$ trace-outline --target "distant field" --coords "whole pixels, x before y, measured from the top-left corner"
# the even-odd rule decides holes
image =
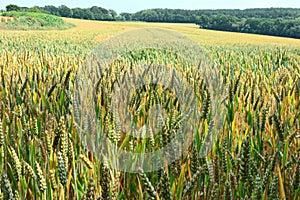
[[[87,30],[91,30],[94,32],[100,31],[102,34],[97,39],[100,40],[120,32],[137,28],[150,27],[155,27],[166,28],[181,32],[187,35],[194,40],[202,44],[208,44],[231,45],[237,44],[242,45],[272,45],[289,46],[300,47],[300,40],[296,39],[288,38],[277,37],[249,34],[227,32],[207,30],[200,30],[196,24],[183,24],[161,23],[130,22],[104,22],[83,20],[71,19],[65,18],[65,21],[73,23],[77,25],[77,27],[73,29],[82,31]]]
[[[138,28],[150,27],[154,27],[165,28],[177,31],[182,33],[188,36],[192,39],[204,45],[248,45],[263,45],[296,47],[300,46],[300,40],[297,39],[278,37],[250,34],[228,32],[208,30],[199,29],[196,24],[184,24],[162,23],[131,22],[111,22],[95,21],[74,19],[66,18],[62,18],[67,22],[69,22],[76,25],[76,27],[67,30],[59,31],[60,35],[68,35],[73,33],[78,36],[80,32],[85,33],[80,37],[83,39],[92,35],[94,36],[94,42],[98,42],[109,37],[117,34],[122,32]],[[0,22],[3,21],[14,20],[10,17],[0,17]],[[50,31],[50,34],[53,34],[53,31]]]

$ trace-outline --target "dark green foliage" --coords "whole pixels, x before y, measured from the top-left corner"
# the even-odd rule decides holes
[[[71,9],[64,5],[62,5],[58,7],[58,11],[60,16],[65,17],[72,17],[73,14]]]
[[[39,7],[40,10],[47,13],[54,15],[65,17],[75,18],[82,19],[96,20],[113,21],[117,19],[117,14],[114,10],[110,9],[106,9],[101,7],[95,6],[93,6],[89,8],[70,8],[64,5],[62,5],[57,7],[53,6],[49,6]]]

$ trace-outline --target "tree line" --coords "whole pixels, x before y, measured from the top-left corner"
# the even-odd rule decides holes
[[[143,10],[132,14],[128,13],[122,13],[119,15],[126,20],[153,22],[161,22],[192,23],[196,23],[201,28],[215,30],[238,32],[262,34],[268,35],[300,38],[300,8],[256,8],[254,9],[247,9],[243,10],[235,9],[202,10],[165,9],[153,9]]]
[[[201,28],[215,30],[238,32],[261,34],[296,38],[300,38],[300,8],[257,8],[241,10],[239,9],[228,9],[206,10],[195,10],[173,9],[151,9],[139,11],[135,13],[120,13],[120,16],[113,10],[95,6],[88,8],[70,8],[64,5],[56,7],[51,5],[48,5],[43,7],[21,8],[16,5],[9,5],[6,7],[6,11],[13,10],[38,11],[59,16],[65,17],[95,20],[116,21],[134,21],[157,22],[180,23],[195,23]]]
[[[41,12],[58,16],[72,18],[85,19],[92,20],[96,20],[113,21],[118,20],[116,11],[115,11],[111,9],[106,9],[101,7],[95,6],[93,6],[89,8],[70,8],[65,5],[63,5],[56,7],[52,5],[47,5],[43,7],[35,6],[30,8],[24,7],[20,7],[16,5],[12,4],[6,6],[6,11],[22,11],[37,12]]]

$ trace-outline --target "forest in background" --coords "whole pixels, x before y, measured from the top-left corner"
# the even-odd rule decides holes
[[[165,9],[152,9],[140,11],[134,14],[124,13],[119,14],[127,20],[153,22],[163,22],[186,23],[196,23],[201,28],[214,30],[238,32],[259,34],[300,38],[300,9],[290,8],[257,8],[253,9],[248,9],[242,10],[236,9],[202,10]]]

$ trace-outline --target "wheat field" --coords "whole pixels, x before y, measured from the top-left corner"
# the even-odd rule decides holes
[[[17,31],[0,29],[0,164],[1,184],[0,193],[1,199],[171,199],[284,199],[295,200],[300,199],[300,40],[257,35],[201,30],[194,24],[174,24],[131,22],[108,22],[88,21],[64,18],[67,22],[74,23],[76,27],[66,30]],[[203,53],[209,57],[210,63],[217,70],[213,76],[220,77],[223,95],[222,104],[224,108],[223,113],[216,118],[212,111],[214,96],[203,76],[198,73],[196,65],[186,63],[185,59],[169,51],[168,46],[158,51],[154,49],[133,49],[118,60],[109,64],[108,69],[98,81],[99,90],[93,109],[96,113],[100,132],[108,136],[106,142],[115,144],[119,149],[139,153],[150,152],[162,148],[173,138],[180,137],[180,130],[184,123],[178,104],[172,92],[163,92],[165,87],[147,84],[142,96],[138,91],[128,97],[133,120],[137,123],[148,123],[149,108],[158,102],[165,107],[168,124],[158,124],[157,133],[151,133],[149,138],[141,139],[126,136],[126,131],[118,130],[118,121],[125,121],[122,116],[117,120],[109,103],[113,92],[110,88],[114,81],[110,79],[131,70],[137,70],[139,64],[151,66],[157,62],[166,62],[167,66],[182,72],[183,78],[193,90],[197,104],[195,113],[199,115],[199,119],[193,128],[196,133],[191,144],[185,153],[173,162],[157,170],[147,172],[140,169],[133,173],[125,172],[112,167],[108,161],[104,162],[92,151],[86,144],[76,121],[77,116],[76,101],[72,96],[76,87],[76,79],[80,73],[79,69],[84,69],[86,60],[92,50],[104,41],[121,33],[147,28],[166,29],[183,34],[203,49]],[[208,134],[215,138],[213,146],[205,156],[200,155]],[[197,51],[177,41],[172,41],[176,47],[193,55]],[[213,129],[214,123],[221,119],[222,124],[219,129]],[[134,35],[146,41],[150,35]],[[83,130],[89,132],[90,120]]]

